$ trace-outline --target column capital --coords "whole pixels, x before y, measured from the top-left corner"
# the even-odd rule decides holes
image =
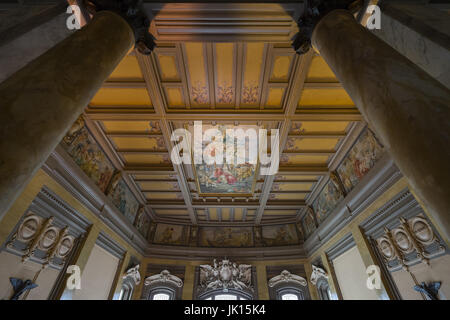
[[[89,12],[94,14],[101,11],[111,11],[119,15],[124,19],[125,19],[132,29],[134,33],[136,43],[135,46],[139,52],[145,55],[149,55],[156,46],[153,35],[149,32],[150,20],[145,13],[142,6],[142,0],[83,0]]]
[[[338,9],[352,10],[352,11],[362,6],[362,1],[358,0],[307,0],[305,3],[304,13],[297,22],[300,31],[292,37],[292,46],[296,52],[296,53],[301,55],[307,53],[311,47],[311,39],[313,31],[318,22],[327,14],[331,11]]]

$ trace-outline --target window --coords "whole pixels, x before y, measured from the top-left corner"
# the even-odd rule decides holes
[[[252,298],[248,293],[233,289],[228,289],[227,293],[222,290],[216,290],[208,292],[199,297],[200,300],[251,300]]]
[[[286,293],[281,296],[281,300],[299,300],[299,297],[297,295],[290,293]]]
[[[304,300],[304,296],[302,291],[296,288],[292,287],[283,287],[278,290],[277,291],[277,300]]]
[[[118,300],[131,300],[134,290],[134,283],[128,279],[127,279],[122,283],[122,287],[119,295]]]
[[[175,298],[175,291],[170,288],[164,288],[158,287],[160,288],[156,288],[150,291],[149,298],[149,300],[174,300]]]
[[[327,280],[324,278],[322,277],[318,279],[316,285],[318,293],[320,300],[331,300],[331,294]]]
[[[152,300],[170,300],[170,295],[165,293],[158,293],[153,295]]]

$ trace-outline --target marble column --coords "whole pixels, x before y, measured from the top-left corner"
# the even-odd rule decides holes
[[[380,6],[381,10],[381,29],[375,29],[370,31],[405,56],[446,87],[450,89],[450,21],[448,13],[434,8],[429,5],[405,3],[393,3],[385,2]]]
[[[87,26],[76,32],[30,63],[0,84],[0,220],[18,196],[88,104],[99,88],[135,43],[135,34],[129,23],[118,14],[108,11],[100,11]]]
[[[312,35],[311,42],[334,72],[368,123],[370,123],[389,151],[398,167],[408,180],[415,193],[423,202],[428,213],[439,226],[443,237],[450,240],[450,91],[420,68],[362,26],[358,24],[348,10],[333,10],[321,18],[315,26]]]

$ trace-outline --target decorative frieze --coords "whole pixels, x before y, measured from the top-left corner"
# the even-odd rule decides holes
[[[58,268],[62,267],[67,257],[73,248],[76,238],[68,233],[69,229],[67,226],[62,228],[56,225],[53,216],[44,218],[30,211],[22,221],[16,231],[6,245],[7,250],[22,257],[22,263],[31,259],[36,262],[41,263],[44,269],[50,265]]]
[[[376,239],[377,247],[382,256],[385,263],[390,271],[394,270],[399,264],[405,271],[411,265],[420,261],[429,265],[429,259],[445,252],[445,248],[441,244],[438,238],[430,224],[422,214],[406,220],[404,217],[399,218],[400,226],[390,230],[386,226],[384,229],[384,235]]]

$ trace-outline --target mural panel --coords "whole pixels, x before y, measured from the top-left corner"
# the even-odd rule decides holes
[[[257,132],[258,126],[243,126],[221,125],[216,126],[208,125],[203,125],[203,132],[209,129],[218,129],[222,136],[212,138],[218,139],[222,139],[224,148],[223,152],[224,158],[223,164],[215,164],[209,165],[204,162],[201,164],[194,164],[196,178],[200,195],[222,195],[226,196],[235,195],[252,195],[256,180],[257,164],[253,164],[249,163],[249,154],[248,150],[250,150],[248,139],[242,140],[235,139],[234,148],[234,157],[237,159],[239,147],[246,149],[246,162],[242,164],[233,164],[225,162],[226,150],[226,144],[227,138],[231,141],[232,137],[226,134],[227,129],[241,129],[245,132],[249,129],[253,129]],[[212,142],[203,140],[203,150],[213,157],[217,151]],[[190,131],[193,133],[193,126]]]
[[[139,203],[135,197],[122,178],[120,173],[115,175],[113,179],[108,193],[108,197],[112,200],[113,203],[126,218],[133,224],[139,207]]]
[[[346,157],[337,169],[337,173],[345,188],[346,192],[350,192],[359,182],[366,173],[375,165],[376,161],[380,159],[383,153],[383,147],[371,131],[367,129],[361,135]]]
[[[255,245],[253,241],[252,227],[204,227],[200,228],[199,237],[199,246],[225,247],[246,247]]]
[[[318,223],[321,223],[328,215],[338,204],[344,197],[343,193],[336,187],[334,183],[330,180],[325,186],[319,194],[313,203],[313,208],[317,218]]]
[[[135,227],[136,227],[143,237],[147,239],[150,225],[150,219],[143,208],[141,208],[138,212],[135,223]]]
[[[156,228],[155,234],[154,238],[153,243],[157,244],[170,245],[187,245],[188,231],[188,226],[182,225],[178,225],[158,224]]]
[[[306,214],[302,220],[303,229],[305,234],[305,239],[309,237],[316,229],[316,225],[314,215],[314,213],[312,209],[309,209]]]
[[[297,244],[299,243],[298,235],[296,230],[296,226],[293,224],[288,224],[286,225],[264,226],[262,228],[262,234],[263,244],[267,246],[277,246]]]
[[[114,172],[114,168],[112,164],[98,145],[85,126],[83,119],[80,117],[75,123],[64,138],[62,144],[68,153],[76,163],[90,179],[92,179],[102,192],[105,192]]]

